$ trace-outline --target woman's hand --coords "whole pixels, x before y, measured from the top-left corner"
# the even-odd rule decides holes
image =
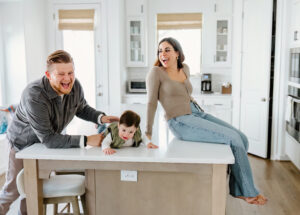
[[[111,148],[107,148],[102,151],[107,155],[110,155],[115,153],[117,152],[113,149]]]
[[[159,147],[158,146],[153,144],[153,142],[152,144],[151,142],[147,144],[147,148],[151,148],[155,149]]]
[[[110,123],[114,122],[119,121],[119,117],[115,116],[102,116],[101,118],[101,122],[104,123]]]

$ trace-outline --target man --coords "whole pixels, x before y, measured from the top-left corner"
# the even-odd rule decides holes
[[[5,184],[0,193],[0,215],[6,214],[9,209],[10,204],[19,197],[16,185],[16,176],[23,167],[23,161],[19,159],[15,159],[15,153],[35,143],[40,142],[44,144],[49,148],[83,148],[87,145],[94,146],[101,146],[102,135],[98,134],[89,136],[71,135],[66,135],[60,134],[69,123],[75,115],[80,118],[89,121],[99,124],[104,123],[109,123],[120,119],[114,116],[106,116],[103,112],[97,111],[93,108],[89,106],[84,98],[83,90],[78,80],[75,79],[74,68],[74,63],[70,54],[62,50],[58,50],[51,54],[47,60],[47,70],[44,77],[28,85],[23,92],[19,106],[16,110],[15,115],[8,130],[7,137],[10,144],[9,149],[9,158]],[[26,214],[26,204],[25,199],[21,200],[19,214]]]

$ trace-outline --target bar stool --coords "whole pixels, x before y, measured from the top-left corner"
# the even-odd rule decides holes
[[[73,174],[74,175],[56,175],[52,176],[48,179],[43,179],[43,194],[44,214],[46,215],[46,204],[54,204],[54,215],[58,214],[57,213],[57,203],[71,203],[72,205],[74,215],[80,215],[80,212],[78,202],[78,196],[80,196],[83,208],[84,214],[87,214],[87,211],[85,203],[85,177],[81,175],[77,175]],[[24,168],[18,174],[16,180],[18,191],[22,197],[26,197],[24,186]]]

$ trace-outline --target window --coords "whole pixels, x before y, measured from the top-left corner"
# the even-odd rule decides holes
[[[202,23],[202,13],[182,13],[177,14],[157,14],[157,23],[158,41],[166,37],[172,37],[179,41],[182,47],[185,57],[185,63],[189,65],[191,75],[195,75],[200,73],[201,63],[201,45]]]
[[[95,107],[96,105],[95,72],[95,57],[94,24],[94,19],[95,13],[94,9],[79,9],[75,10],[58,10],[59,18],[58,28],[62,33],[62,44],[63,49],[70,53],[74,59],[75,69],[75,76],[80,82],[83,88],[86,101],[87,101],[90,106]]]

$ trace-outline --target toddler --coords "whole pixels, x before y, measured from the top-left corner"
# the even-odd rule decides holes
[[[152,144],[148,138],[144,134],[142,138],[142,133],[139,126],[140,122],[140,116],[133,111],[127,110],[121,115],[119,123],[115,122],[111,123],[106,129],[103,134],[105,139],[102,142],[102,149],[105,154],[110,155],[116,152],[113,148],[120,148],[124,146],[128,146],[137,147],[143,142],[147,144],[147,148],[158,148],[158,146]]]

